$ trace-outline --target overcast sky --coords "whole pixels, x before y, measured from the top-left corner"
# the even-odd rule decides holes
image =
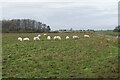
[[[80,1],[74,0],[75,1],[71,0],[65,2],[62,0],[58,0],[57,2],[53,0],[48,2],[47,0],[43,1],[44,0],[38,1],[40,0],[26,0],[26,2],[22,0],[18,2],[17,0],[3,0],[1,1],[2,7],[1,5],[0,9],[2,12],[2,19],[16,19],[20,18],[21,19],[33,19],[37,21],[39,21],[48,25],[51,26],[52,30],[63,29],[69,29],[71,28],[80,30],[78,29],[114,29],[118,24],[118,0],[78,0]]]

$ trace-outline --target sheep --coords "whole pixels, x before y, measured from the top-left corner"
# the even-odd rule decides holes
[[[37,37],[32,38],[35,40],[39,40],[41,39],[37,36]]]
[[[58,39],[57,38],[57,36],[54,36],[54,40]]]
[[[23,38],[23,41],[29,41],[30,39],[26,37],[27,38]]]
[[[44,34],[45,37],[47,34]]]
[[[88,35],[84,35],[85,38],[90,38],[90,36]]]
[[[36,36],[39,37],[41,37],[41,35]]]
[[[58,40],[56,39],[61,40],[61,37],[59,36],[54,36],[54,40]]]
[[[76,36],[73,36],[73,39],[78,39],[80,37]]]
[[[69,36],[66,36],[66,40],[69,39]]]
[[[61,37],[59,36],[56,37],[60,40],[61,40]]]
[[[51,38],[52,37],[48,36],[47,39],[50,40]]]
[[[22,41],[22,38],[20,37],[17,38],[19,39],[17,40]]]
[[[116,38],[119,38],[119,36],[116,36]]]

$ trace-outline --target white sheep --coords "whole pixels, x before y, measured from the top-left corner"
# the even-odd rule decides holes
[[[56,37],[60,40],[61,40],[61,37],[59,36]]]
[[[17,38],[19,39],[17,40],[22,41],[22,38],[20,37]]]
[[[33,40],[39,40],[41,39],[37,36],[38,37],[34,37]]]
[[[44,34],[45,37],[47,34]]]
[[[54,40],[58,39],[57,38],[57,36],[54,36]]]
[[[73,36],[73,39],[79,39],[79,37],[77,36]]]
[[[29,41],[30,39],[26,37],[27,38],[23,38],[23,41]]]
[[[90,38],[90,36],[88,35],[84,35],[85,38]]]
[[[116,38],[119,38],[119,36],[116,36]]]
[[[58,40],[56,39],[61,40],[61,37],[59,36],[54,36],[54,40]]]
[[[48,36],[47,39],[50,40],[51,38],[52,37]]]
[[[41,37],[41,35],[36,36],[39,37]]]
[[[66,36],[66,40],[69,39],[69,36]]]

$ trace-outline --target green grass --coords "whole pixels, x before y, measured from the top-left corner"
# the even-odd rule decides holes
[[[2,74],[3,78],[13,77],[18,78],[51,78],[49,77],[56,78],[54,77],[62,78],[66,78],[70,77],[70,78],[74,77],[79,78],[114,78],[118,77],[118,48],[117,39],[94,35],[90,34],[91,38],[85,38],[83,37],[84,33],[49,33],[50,36],[52,36],[52,40],[48,40],[42,35],[41,40],[39,41],[33,41],[33,37],[38,35],[38,33],[26,33],[22,34],[10,33],[4,33],[2,36],[2,50],[3,67]],[[31,41],[25,41],[21,42],[16,39],[20,36],[23,37],[29,37]],[[53,36],[56,36],[54,35],[59,35],[62,37],[62,41],[57,40],[53,40]],[[76,40],[72,39],[73,34],[74,35],[77,35],[81,38]],[[68,36],[66,35],[70,36],[70,40],[65,40],[65,36]]]
[[[96,31],[96,33],[98,33],[108,35],[116,36],[120,36],[120,32],[107,31]]]

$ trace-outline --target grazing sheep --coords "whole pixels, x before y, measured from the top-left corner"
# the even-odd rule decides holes
[[[58,40],[56,39],[61,40],[61,37],[59,36],[54,36],[54,40]]]
[[[79,37],[77,36],[73,36],[73,39],[79,39]]]
[[[85,36],[83,37],[90,38],[90,36],[88,35],[83,35]]]
[[[17,38],[19,39],[17,40],[22,41],[22,38],[20,37]]]
[[[30,39],[26,37],[27,38],[23,38],[23,41],[29,41]]]
[[[51,38],[52,37],[48,36],[47,39],[50,40]]]
[[[41,37],[41,35],[36,36],[39,37]]]
[[[116,38],[119,38],[119,36],[116,36]]]
[[[54,40],[58,39],[57,38],[57,36],[54,36]]]
[[[47,34],[44,34],[45,37]]]
[[[56,37],[60,40],[61,40],[61,37],[59,36]]]
[[[35,37],[32,39],[36,40],[40,40],[40,38],[39,37]]]
[[[69,36],[66,36],[66,40],[69,39]]]

